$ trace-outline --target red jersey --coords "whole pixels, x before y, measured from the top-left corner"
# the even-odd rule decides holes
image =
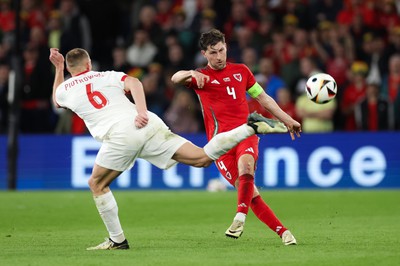
[[[210,80],[206,83],[202,89],[198,88],[194,78],[187,87],[194,89],[199,98],[202,109],[207,137],[209,140],[215,135],[221,132],[225,132],[247,123],[247,118],[249,113],[249,109],[246,98],[246,91],[256,83],[255,77],[246,65],[242,64],[227,63],[226,67],[221,70],[215,70],[207,66],[201,69],[196,70],[209,76]]]

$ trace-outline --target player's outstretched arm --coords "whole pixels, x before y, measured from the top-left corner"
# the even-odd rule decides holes
[[[295,136],[300,137],[301,128],[301,124],[295,120],[280,108],[273,98],[272,98],[263,91],[256,98],[259,103],[269,112],[285,124],[289,131],[292,139],[293,141],[295,138]]]
[[[197,71],[193,70],[183,70],[176,72],[171,78],[171,80],[174,84],[179,85],[186,85],[191,82],[192,77],[196,80],[197,86],[199,88],[203,88],[206,83],[210,80],[209,76],[203,74]]]
[[[171,77],[171,81],[176,85],[184,85],[188,84],[191,80],[193,74],[193,70],[181,70],[177,72]]]
[[[131,94],[135,103],[138,114],[136,118],[135,119],[135,123],[136,127],[141,128],[147,125],[148,121],[147,106],[146,102],[145,95],[142,83],[136,78],[128,76],[125,80],[125,91],[129,91]]]
[[[64,82],[64,58],[62,54],[60,54],[58,49],[56,48],[50,48],[50,54],[49,59],[51,62],[55,67],[55,76],[53,86],[53,90],[52,97],[54,104],[55,107],[60,108],[60,107],[56,101],[55,95],[56,91],[56,90],[60,84]]]

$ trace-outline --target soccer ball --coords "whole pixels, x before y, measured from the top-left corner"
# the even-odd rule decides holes
[[[226,191],[227,190],[227,186],[222,182],[220,178],[213,178],[215,179],[210,179],[207,186],[207,191],[212,192]]]
[[[333,77],[328,74],[324,73],[317,73],[308,78],[306,84],[305,89],[307,96],[310,100],[319,104],[323,104],[328,102],[332,100],[336,96],[337,92],[337,86],[336,82]]]

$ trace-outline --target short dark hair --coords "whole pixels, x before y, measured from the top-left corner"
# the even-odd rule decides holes
[[[201,50],[208,50],[206,49],[210,46],[213,46],[220,42],[226,43],[225,42],[225,35],[220,31],[216,29],[211,29],[210,31],[202,33],[199,40],[199,45]]]

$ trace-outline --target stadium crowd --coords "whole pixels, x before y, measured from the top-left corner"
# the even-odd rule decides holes
[[[145,89],[149,109],[164,119],[175,133],[195,133],[204,131],[201,116],[201,109],[192,91],[172,85],[170,78],[178,70],[203,67],[206,62],[202,56],[197,45],[200,34],[212,28],[217,28],[224,32],[228,48],[228,61],[246,64],[256,76],[257,80],[288,114],[302,121],[304,132],[400,130],[400,1],[392,0],[158,0],[119,0],[115,1],[99,0],[21,0],[21,41],[23,63],[23,83],[21,96],[20,131],[26,133],[86,134],[86,128],[82,121],[68,110],[56,111],[51,104],[51,95],[54,70],[48,60],[50,47],[59,48],[62,54],[77,46],[91,52],[94,70],[111,70],[122,71],[141,80]],[[0,0],[0,133],[7,132],[9,105],[7,101],[8,85],[12,54],[15,50],[15,0]],[[304,86],[309,75],[317,72],[326,72],[334,77],[338,86],[338,94],[335,100],[322,106],[304,100]],[[267,115],[249,98],[250,109]]]

